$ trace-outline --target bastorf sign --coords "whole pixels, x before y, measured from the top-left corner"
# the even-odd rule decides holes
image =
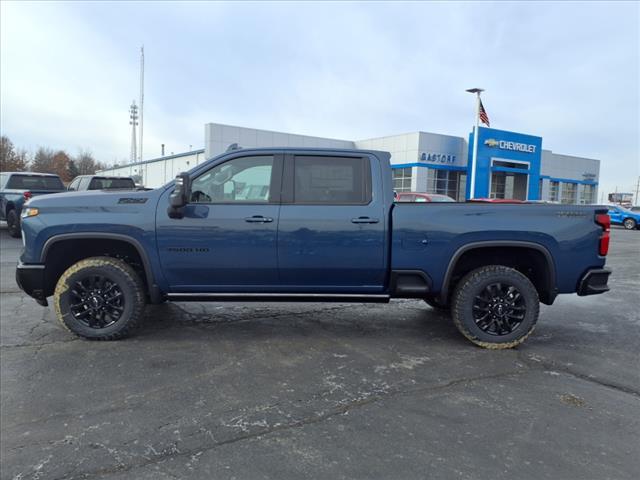
[[[434,163],[443,164],[454,164],[456,161],[456,155],[452,154],[434,153],[424,152],[420,154],[419,159],[422,162]]]

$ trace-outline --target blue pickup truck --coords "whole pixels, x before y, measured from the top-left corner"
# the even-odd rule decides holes
[[[66,191],[59,175],[29,172],[0,172],[0,219],[7,222],[9,234],[15,238],[19,238],[21,234],[20,225],[20,217],[23,204],[31,198],[36,196]]]
[[[486,348],[511,348],[523,342],[532,332],[538,318],[539,303],[552,304],[558,293],[597,294],[605,292],[610,271],[604,268],[609,240],[609,219],[606,208],[565,205],[461,203],[394,203],[389,153],[372,151],[305,149],[240,149],[218,156],[177,177],[174,182],[152,191],[72,192],[30,201],[23,211],[22,227],[25,245],[16,273],[19,286],[44,306],[52,295],[57,318],[72,332],[87,339],[110,340],[127,336],[141,321],[144,304],[168,301],[300,301],[387,302],[392,298],[419,298],[439,308],[450,308],[455,325],[471,342]]]

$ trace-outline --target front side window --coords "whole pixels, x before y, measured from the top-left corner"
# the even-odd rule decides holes
[[[296,156],[294,167],[294,202],[306,204],[363,204],[371,201],[369,160],[362,158],[328,157],[314,156]]]
[[[76,191],[80,182],[80,178],[79,177],[75,179],[74,179],[68,187],[68,190],[71,191]]]
[[[274,156],[253,156],[237,158],[216,166],[196,178],[192,183],[190,202],[195,203],[267,203],[269,199]]]

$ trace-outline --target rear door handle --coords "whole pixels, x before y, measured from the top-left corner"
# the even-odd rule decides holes
[[[273,218],[256,215],[253,215],[255,216],[245,218],[245,221],[249,223],[269,223],[273,222]]]
[[[350,219],[352,223],[359,224],[372,224],[379,223],[379,219],[362,216],[360,217]]]

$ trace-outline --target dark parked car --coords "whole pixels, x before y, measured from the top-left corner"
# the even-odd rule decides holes
[[[48,194],[60,192],[65,190],[64,186],[61,180],[57,175],[28,172],[0,172],[0,220],[5,220],[7,223],[9,234],[17,239],[21,236],[20,219],[23,206],[26,201],[33,197]]]
[[[447,195],[439,194],[435,194],[416,192],[398,192],[397,195],[397,202],[416,202],[420,203],[427,202],[455,202],[455,200]]]
[[[71,191],[94,190],[111,190],[136,189],[137,187],[134,181],[131,177],[114,177],[95,175],[84,175],[76,177],[69,185],[67,190]]]
[[[469,341],[486,348],[512,348],[529,337],[539,317],[539,303],[552,304],[558,294],[592,295],[606,292],[610,271],[604,268],[609,242],[609,218],[606,208],[574,205],[552,205],[433,202],[419,203],[394,202],[389,153],[372,150],[273,149],[233,150],[202,163],[165,186],[149,191],[110,191],[72,192],[31,201],[23,226],[25,247],[16,271],[19,286],[44,306],[52,295],[57,317],[73,333],[89,339],[110,340],[126,336],[142,321],[145,304],[166,301],[297,301],[388,302],[392,298],[417,298],[444,308],[450,305],[454,324]]]

